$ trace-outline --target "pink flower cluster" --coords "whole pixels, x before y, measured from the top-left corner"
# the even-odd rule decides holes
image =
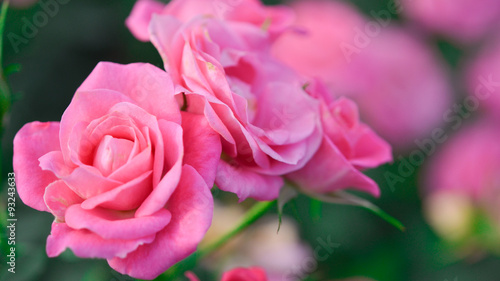
[[[274,200],[287,179],[308,192],[329,193],[342,189],[353,188],[378,196],[380,192],[376,183],[362,173],[363,169],[375,167],[392,159],[390,146],[359,120],[357,105],[348,99],[333,96],[322,81],[304,76],[276,59],[271,53],[275,41],[293,23],[293,11],[285,7],[267,7],[255,0],[222,1],[190,0],[175,0],[166,5],[149,0],[139,0],[125,23],[139,40],[152,42],[163,59],[165,70],[141,63],[123,65],[101,62],[78,89],[59,122],[28,123],[19,131],[14,140],[14,165],[20,197],[28,205],[38,210],[52,213],[56,217],[47,244],[47,254],[53,258],[69,248],[79,257],[107,259],[110,266],[119,272],[141,279],[152,279],[192,253],[212,223],[213,201],[210,190],[214,183],[221,189],[237,194],[240,199]]]

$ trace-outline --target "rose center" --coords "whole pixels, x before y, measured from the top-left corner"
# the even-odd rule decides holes
[[[94,159],[93,165],[97,168],[102,172],[103,176],[107,176],[117,169],[124,165],[127,162],[134,145],[132,141],[126,139],[116,138],[109,135],[105,135],[101,141],[96,152]]]

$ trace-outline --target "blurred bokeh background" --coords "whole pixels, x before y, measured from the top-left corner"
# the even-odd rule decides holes
[[[309,41],[292,34],[278,42],[275,54],[286,62],[310,75],[321,75],[338,96],[349,96],[359,103],[361,117],[394,146],[394,162],[367,172],[380,186],[383,195],[377,199],[366,197],[407,226],[404,233],[365,210],[349,206],[321,204],[302,195],[285,206],[285,224],[277,235],[278,220],[275,210],[240,237],[195,270],[202,280],[216,280],[222,270],[232,266],[261,264],[273,272],[273,280],[342,280],[354,277],[364,277],[379,281],[424,280],[455,281],[500,280],[500,121],[500,50],[499,46],[500,6],[499,1],[446,1],[341,0],[329,2],[318,9],[296,5],[299,26],[310,28],[315,37]],[[137,41],[123,24],[134,4],[134,0],[43,0],[30,6],[13,8],[8,11],[4,37],[4,65],[19,63],[23,70],[9,77],[14,101],[2,124],[2,145],[0,218],[1,232],[0,280],[133,280],[115,272],[102,260],[78,259],[68,252],[55,259],[46,258],[45,244],[53,217],[24,206],[18,199],[16,209],[16,274],[6,272],[6,201],[7,174],[12,171],[12,141],[16,132],[27,122],[59,120],[77,88],[100,60],[120,63],[149,62],[161,68],[161,58],[151,44]],[[214,192],[218,202],[213,229],[207,239],[230,228],[251,202],[235,205],[236,197],[220,192]],[[295,48],[304,50],[305,57],[288,63],[285,56]],[[271,6],[283,1],[263,1]],[[50,8],[47,3],[57,3]]]

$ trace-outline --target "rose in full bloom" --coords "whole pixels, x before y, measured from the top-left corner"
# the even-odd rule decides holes
[[[273,38],[282,33],[285,29],[289,27],[293,20],[293,13],[290,8],[283,6],[265,6],[258,0],[173,0],[168,5],[154,0],[139,0],[136,3],[130,15],[125,22],[127,26],[135,37],[142,41],[149,41],[150,37],[148,29],[151,20],[154,14],[161,15],[171,15],[184,22],[188,21],[200,15],[214,17],[221,20],[230,21],[243,27],[247,24],[266,29]]]
[[[441,236],[450,241],[461,243],[470,243],[474,247],[482,247],[499,252],[498,234],[500,233],[500,147],[499,143],[500,137],[500,125],[496,122],[483,120],[476,123],[470,124],[447,141],[441,151],[436,154],[427,169],[425,185],[425,211],[430,223]],[[483,232],[474,233],[478,215],[486,219],[491,225],[492,233]]]
[[[333,99],[333,95],[317,80],[316,83],[307,86],[306,91],[316,98],[321,101],[321,115],[324,134],[321,146],[310,161],[301,169],[286,176],[303,189],[315,193],[327,193],[348,188],[352,188],[369,193],[375,196],[379,196],[380,192],[378,185],[361,171],[368,168],[373,168],[392,160],[391,146],[374,133],[371,128],[359,121],[358,109],[355,103],[345,98]]]
[[[400,9],[406,16],[425,29],[431,32],[441,34],[464,43],[468,43],[476,41],[498,28],[500,21],[500,2],[495,0],[420,0],[416,1],[412,0],[403,0],[400,4]]]
[[[398,149],[403,150],[415,146],[415,140],[425,137],[443,122],[443,114],[450,108],[453,97],[446,70],[439,57],[408,30],[393,26],[384,27],[375,37],[367,37],[365,29],[368,23],[357,11],[344,4],[327,1],[300,1],[293,6],[297,14],[297,28],[304,29],[305,34],[289,33],[280,38],[273,47],[274,55],[304,75],[322,78],[326,85],[339,96],[347,96],[358,104],[361,118],[379,134]],[[335,17],[330,15],[338,15],[342,10],[342,14]]]
[[[265,271],[258,267],[252,267],[250,268],[236,268],[226,272],[222,275],[221,281],[268,281],[268,279]],[[193,273],[189,272],[186,275],[190,281],[200,281]]]
[[[475,111],[479,107],[485,110],[488,116],[495,119],[500,120],[500,33],[494,37],[481,49],[479,53],[468,66],[466,74],[466,81],[470,96],[472,97],[468,97],[464,103],[468,111]]]
[[[221,150],[219,136],[211,129],[203,116],[180,112],[179,106],[174,97],[174,86],[168,74],[152,65],[144,64],[121,65],[110,63],[100,63],[78,89],[60,122],[35,122],[27,124],[18,132],[14,140],[14,167],[19,195],[24,203],[38,210],[50,212],[56,217],[47,241],[47,252],[50,257],[58,256],[66,249],[71,249],[78,257],[107,259],[110,266],[121,273],[143,279],[152,279],[193,252],[211,224],[213,205],[210,188],[213,184]]]
[[[223,159],[219,164],[216,181],[217,186],[223,190],[236,193],[241,200],[250,197],[260,200],[268,200],[276,198],[283,183],[282,175],[301,168],[313,155],[320,145],[322,132],[319,116],[319,103],[303,90],[305,79],[292,70],[271,57],[269,50],[272,40],[268,29],[251,23],[227,20],[205,16],[201,14],[185,22],[172,15],[153,15],[149,28],[151,42],[156,46],[164,61],[167,72],[172,75],[174,82],[181,86],[188,112],[205,115],[212,128],[221,135],[223,151]]]

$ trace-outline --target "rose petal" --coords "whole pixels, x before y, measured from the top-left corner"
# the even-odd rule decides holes
[[[81,203],[84,200],[81,198],[66,185],[63,180],[59,180],[52,183],[46,188],[43,199],[50,211],[56,218],[58,222],[64,222],[66,210],[72,205]]]
[[[258,100],[257,110],[253,125],[263,129],[268,140],[268,145],[279,145],[295,143],[305,139],[312,134],[319,119],[319,103],[308,95],[302,89],[283,83],[271,83]],[[287,93],[286,95],[281,93]]]
[[[180,65],[182,54],[181,52],[185,43],[182,33],[178,32],[182,24],[179,20],[171,16],[165,16],[153,15],[149,28],[150,38],[151,41],[158,51],[163,60],[165,69],[172,77],[173,81],[179,83],[181,78],[177,69]]]
[[[88,124],[85,122],[81,122],[76,125],[71,133],[68,144],[72,153],[71,158],[74,163],[78,165],[82,163],[89,165],[93,164],[94,157],[96,148],[105,136],[109,135],[115,138],[119,138],[132,141],[134,145],[129,158],[131,158],[136,155],[139,151],[146,148],[148,144],[142,133],[137,124],[128,114],[128,112],[111,111],[111,112],[104,116],[94,120]]]
[[[181,119],[179,107],[174,98],[174,87],[170,75],[158,68],[152,65],[144,63],[136,63],[124,65],[106,62],[100,62],[79,88],[77,92],[99,89],[109,89],[121,93],[133,100],[133,103],[160,119],[172,121],[180,124]]]
[[[23,202],[27,205],[35,209],[42,211],[49,211],[43,200],[45,189],[49,184],[57,180],[57,177],[52,173],[48,171],[44,171],[40,168],[38,159],[42,156],[52,151],[56,151],[60,150],[59,139],[59,131],[60,125],[56,122],[49,122],[45,123],[37,122],[32,122],[23,126],[16,135],[14,139],[14,151],[13,164],[18,193]]]
[[[123,211],[135,209],[139,207],[151,192],[152,188],[152,171],[150,171],[145,173],[137,178],[127,182],[124,184],[101,194],[91,197],[84,201],[81,205],[83,209],[92,209],[98,207]]]
[[[359,129],[359,138],[354,148],[353,149],[355,153],[349,160],[353,165],[359,169],[370,168],[376,167],[384,163],[390,162],[393,159],[391,146],[385,141],[381,138],[367,126],[362,125]]]
[[[71,153],[70,147],[67,145],[73,130],[78,123],[88,124],[92,121],[108,114],[111,108],[118,103],[123,102],[133,102],[132,100],[123,94],[115,91],[101,89],[99,90],[86,91],[80,90],[76,92],[71,103],[65,111],[61,119],[60,132],[59,136],[61,144],[61,150],[66,161],[69,162]]]
[[[156,186],[163,175],[163,171],[171,167],[176,160],[171,157],[177,157],[178,154],[173,153],[167,154],[164,153],[164,146],[169,147],[178,147],[177,143],[170,144],[171,136],[165,137],[159,126],[160,122],[164,124],[168,122],[168,126],[180,128],[180,123],[176,123],[160,119],[159,120],[155,117],[136,105],[128,103],[119,103],[112,107],[111,111],[127,112],[128,115],[142,128],[143,128],[142,133],[148,142],[148,145],[152,146],[154,150],[153,165],[153,185]],[[166,132],[172,131],[174,134],[178,133],[177,130],[169,127]],[[137,167],[133,161],[131,161],[124,166],[133,166]],[[134,177],[138,176],[135,172]],[[182,150],[182,142],[181,145],[181,152]]]
[[[67,248],[71,249],[76,256],[84,258],[102,258],[125,257],[129,253],[135,250],[141,245],[150,243],[155,239],[155,235],[152,235],[134,240],[110,239],[105,239],[87,230],[75,230],[68,227],[66,223],[61,223],[53,222],[51,233],[47,239],[46,250],[49,257],[55,257],[59,255]]]
[[[85,199],[92,197],[115,188],[122,183],[105,177],[95,168],[88,166],[83,166],[81,167],[77,167],[71,174],[67,176],[62,178],[69,187],[77,194],[81,197]]]
[[[152,170],[153,168],[153,161],[152,150],[151,146],[148,147],[129,161],[128,163],[118,169],[108,176],[108,178],[125,183],[130,181],[137,177],[137,175],[140,175]]]
[[[108,175],[122,166],[128,161],[131,153],[134,146],[133,142],[129,140],[120,138],[115,138],[107,134],[101,141],[95,153],[93,166],[100,170],[104,176],[108,176]]]
[[[66,177],[77,167],[73,165],[68,165],[65,163],[63,155],[61,151],[54,151],[46,154],[39,158],[40,168],[43,170],[52,172],[57,178],[61,178]]]
[[[182,114],[183,140],[185,145],[184,148],[184,163],[189,165],[196,169],[201,176],[205,179],[207,186],[212,187],[215,179],[217,168],[221,153],[220,137],[209,125],[205,117],[201,115],[197,115],[183,112]]]
[[[271,32],[274,37],[281,32],[287,27],[291,25],[293,21],[293,12],[288,6],[269,6],[263,5],[260,1],[256,0],[235,1],[233,0],[222,0],[215,2],[203,0],[175,0],[168,4],[163,13],[173,15],[183,21],[189,21],[194,17],[202,14],[230,21],[235,21],[254,25],[251,27],[262,27],[268,22],[267,30]]]
[[[188,165],[184,165],[182,171],[182,178],[177,189],[168,202],[167,209],[172,213],[172,220],[164,229],[158,233],[154,242],[140,247],[125,258],[119,258],[107,259],[110,266],[122,274],[126,274],[135,278],[146,279],[153,279],[176,263],[185,258],[195,251],[196,247],[203,237],[211,224],[213,213],[213,199],[209,189],[202,178],[193,168]]]
[[[321,146],[311,160],[301,169],[286,176],[304,189],[320,193],[331,192],[338,190],[349,188],[367,192],[377,197],[381,194],[377,184],[371,179],[355,168],[343,155],[329,139],[324,138]]]
[[[266,272],[262,269],[257,267],[253,267],[249,268],[236,268],[224,273],[221,279],[221,281],[266,281],[268,280]]]
[[[165,4],[156,1],[148,0],[141,0],[136,2],[130,14],[126,20],[125,23],[131,32],[138,40],[146,42],[150,40],[149,35],[148,27],[154,13],[155,14],[161,14],[165,7]]]
[[[164,158],[166,167],[169,168],[159,183],[155,186],[155,181],[153,181],[153,190],[149,196],[144,201],[137,211],[135,216],[147,216],[152,214],[163,208],[178,185],[181,176],[183,153],[184,149],[182,140],[183,134],[181,126],[175,123],[163,120],[158,120],[158,125],[164,142],[164,147],[155,146],[155,161]],[[159,167],[155,164],[153,171],[153,176],[163,173],[164,166]],[[163,154],[163,148],[167,149]]]
[[[264,151],[274,150],[273,155],[279,155],[285,159],[298,159],[298,162],[287,163],[280,161],[271,161],[267,168],[260,165],[260,166],[253,169],[258,172],[269,175],[282,175],[302,168],[314,155],[317,151],[322,141],[323,131],[318,124],[310,137],[301,142],[293,144],[273,147],[270,147]],[[267,146],[260,141],[258,141],[259,145],[262,149]]]
[[[110,113],[98,119],[92,121],[88,126],[85,133],[86,137],[92,140],[98,140],[102,139],[103,135],[107,134],[117,138],[122,138],[130,140],[134,140],[134,142],[138,143],[140,149],[144,149],[147,145],[146,141],[143,135],[136,122],[133,121],[127,114],[128,112],[111,111]]]
[[[244,166],[240,166],[236,164],[231,165],[222,160],[221,160],[218,166],[217,174],[215,182],[218,187],[222,190],[234,193],[239,197],[240,202],[249,197],[254,199],[263,201],[276,199],[283,184],[283,179],[279,176],[269,176],[260,174],[252,171],[248,168]]]

